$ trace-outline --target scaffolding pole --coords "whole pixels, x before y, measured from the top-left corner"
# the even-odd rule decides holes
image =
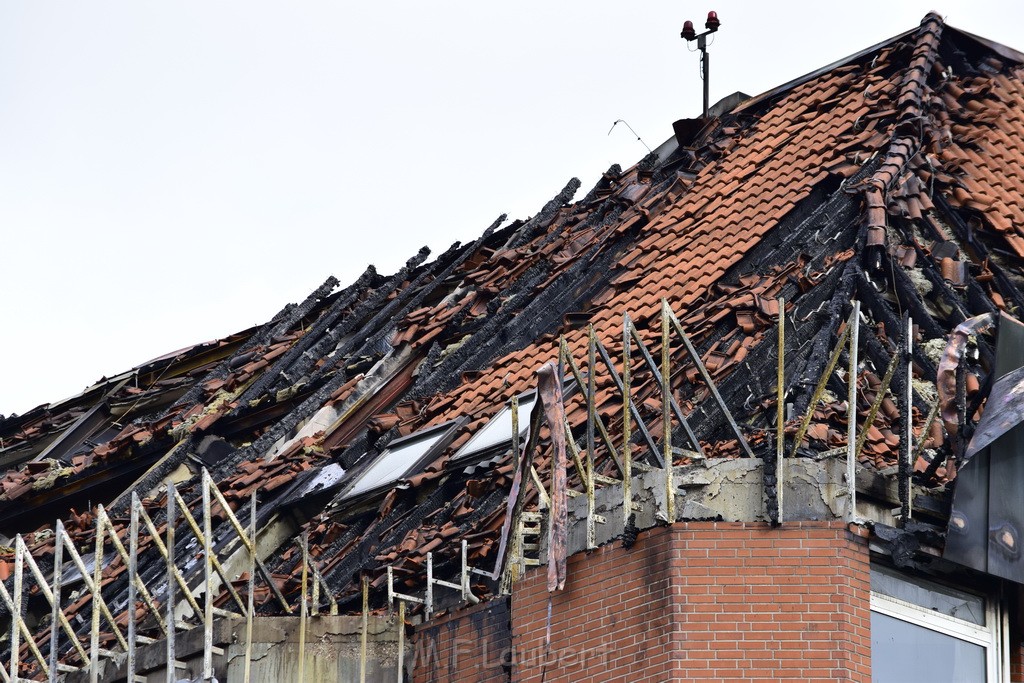
[[[860,312],[860,301],[854,301],[851,317],[851,328],[849,342],[849,353],[847,423],[847,481],[849,500],[849,510],[848,521],[854,522],[858,520],[856,508],[856,477],[857,451],[856,447],[857,435],[856,416],[858,367]]]
[[[593,325],[588,325],[587,363],[587,418],[586,441],[586,489],[588,506],[587,511],[587,549],[596,549],[596,525],[595,516],[596,510],[594,470],[594,454],[595,442],[594,423],[596,419],[595,381],[596,359],[596,335]]]
[[[631,357],[630,330],[631,322],[628,314],[624,316],[623,335],[623,430],[622,456],[623,478],[623,519],[624,529],[629,528],[632,516],[633,507],[632,494],[632,480],[631,433]]]
[[[175,508],[176,498],[175,484],[169,482],[167,490],[166,517],[166,550],[164,554],[167,570],[166,580],[167,584],[167,620],[171,628],[166,640],[166,683],[175,683],[177,678],[176,671],[176,641],[175,592],[174,585],[180,576],[174,565],[176,512]],[[153,533],[154,540],[159,542],[159,534]],[[191,596],[190,592],[184,587],[185,593]],[[196,606],[195,613],[200,614]]]
[[[368,587],[368,578],[364,575],[361,580],[362,594],[362,623],[361,634],[360,657],[360,683],[365,683],[366,679],[368,636],[368,614],[369,610]],[[389,568],[389,583],[390,581],[390,566]]]
[[[776,448],[776,466],[775,470],[776,490],[777,524],[782,524],[784,516],[783,512],[784,498],[784,428],[785,418],[784,414],[785,388],[784,380],[785,376],[785,320],[784,316],[785,300],[781,296],[778,300],[779,313],[778,318],[777,383]]]
[[[256,547],[256,518],[257,493],[253,490],[250,506],[250,520],[249,529],[251,542],[249,546],[249,558],[247,588],[247,599],[245,645],[245,653],[243,683],[250,683],[251,675],[253,632],[254,609],[255,605],[254,599],[255,581]]]
[[[65,619],[63,624],[60,618],[64,616],[61,607],[61,597],[63,578],[63,554],[60,536],[55,539],[53,578],[53,583],[48,598],[51,605],[51,615],[49,649],[49,683],[56,683],[57,677],[56,667],[58,662],[59,638],[58,624],[64,625],[71,630]],[[78,642],[74,633],[70,631],[69,636],[74,643]],[[40,589],[44,589],[47,583],[43,580],[39,580]],[[63,534],[63,525],[57,528],[57,534]]]
[[[671,414],[669,405],[672,397],[671,392],[670,341],[669,306],[666,299],[662,299],[661,320],[661,369],[662,433],[664,484],[665,505],[664,509],[665,521],[669,524],[675,523],[675,497],[673,464]]]
[[[308,530],[304,530],[301,536],[302,562],[301,579],[298,656],[298,672],[297,681],[300,683],[304,682],[305,659],[305,648],[308,611],[307,597],[309,556],[308,547]]]
[[[213,569],[211,504],[209,489],[206,484],[204,475],[202,490],[203,528],[200,540],[203,548],[204,614],[203,663],[202,676],[205,681],[213,680],[213,619],[214,599],[212,593]],[[187,513],[187,509],[183,509],[183,513]]]
[[[901,506],[901,525],[905,525],[912,516],[912,501],[913,495],[912,486],[914,449],[913,428],[913,320],[907,313],[905,323],[905,343],[904,347],[905,369],[905,394],[904,399],[905,411],[903,415],[904,421],[904,431],[900,449],[904,451],[903,478],[901,489],[905,489],[905,496]]]

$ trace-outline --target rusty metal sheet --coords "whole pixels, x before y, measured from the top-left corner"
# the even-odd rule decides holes
[[[952,437],[959,433],[959,423],[956,402],[956,372],[970,338],[988,331],[995,322],[994,314],[984,314],[963,321],[951,334],[937,370],[937,386],[940,411],[947,433]]]
[[[567,464],[565,430],[560,427],[565,424],[565,415],[562,392],[561,377],[555,365],[549,361],[537,371],[538,379],[538,393],[549,428],[554,454],[552,466],[551,505],[549,528],[547,587],[549,592],[563,589],[566,578],[567,546],[567,479],[566,470]]]

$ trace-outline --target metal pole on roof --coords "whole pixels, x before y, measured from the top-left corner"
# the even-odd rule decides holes
[[[776,444],[777,445],[775,474],[776,484],[777,523],[782,525],[783,519],[784,489],[784,412],[785,388],[784,384],[785,342],[785,324],[784,313],[785,301],[783,297],[778,297],[778,304],[779,309],[778,318],[777,387],[777,408],[776,425],[777,429]]]
[[[246,630],[244,671],[243,682],[249,683],[251,674],[253,632],[255,579],[256,561],[256,512],[257,494],[254,490],[251,497],[250,512],[250,522],[249,531],[250,535],[247,591]]]
[[[127,608],[128,612],[127,637],[128,643],[127,659],[126,663],[127,681],[131,683],[135,682],[136,656],[136,633],[137,629],[135,603],[136,599],[137,564],[138,554],[139,516],[138,509],[140,502],[134,491],[131,497],[129,532],[128,592]],[[168,634],[174,628],[172,623],[168,627]]]
[[[231,526],[242,543],[247,546],[250,544],[246,531],[235,515],[228,502],[209,476],[204,468],[209,485],[209,489],[215,500],[220,506]],[[268,586],[286,614],[293,614],[293,609],[281,592],[269,571],[257,555],[256,560],[256,568],[263,576]],[[231,585],[231,581],[224,571],[215,555],[213,559],[215,569],[220,573],[226,587],[241,611],[245,611],[245,606]]]
[[[298,683],[302,683],[304,679],[305,658],[306,624],[308,613],[307,597],[309,556],[308,549],[308,530],[304,530],[301,536],[302,560],[299,629],[298,658],[298,674],[297,679]]]
[[[310,573],[311,589],[310,605],[309,610],[309,615],[314,617],[319,616],[320,588],[319,574],[316,569],[315,562],[307,562],[307,567]]]
[[[595,418],[592,423],[596,429],[609,453],[613,460],[619,465],[619,457],[611,438],[610,434],[595,410]],[[572,357],[568,356],[568,366],[579,387],[589,386],[587,381],[582,377],[582,372],[576,364]],[[614,370],[610,369],[611,375],[617,386],[620,386]],[[603,348],[598,341],[596,345],[599,350]],[[606,363],[612,368],[610,359],[606,359]],[[657,449],[651,441],[652,448],[656,453]],[[581,473],[581,478],[585,478],[585,475]]]
[[[99,636],[100,618],[102,602],[101,590],[102,580],[104,527],[97,516],[95,538],[95,552],[93,560],[92,611],[90,642],[90,683],[98,683]]]
[[[56,683],[59,643],[59,635],[58,626],[61,622],[61,595],[63,579],[63,550],[62,546],[64,529],[62,524],[57,524],[54,557],[53,582],[51,594],[51,622],[50,626],[49,677],[50,683]],[[40,583],[41,588],[45,585],[45,581]]]
[[[23,571],[24,563],[24,545],[19,534],[16,538],[15,563],[13,585],[13,596],[11,610],[11,616],[10,645],[11,649],[10,658],[10,677],[16,681],[20,679],[20,629],[23,625],[22,618]]]
[[[96,565],[93,571],[89,570],[78,551],[66,533],[57,535],[63,542],[63,547],[79,572],[86,590],[91,598],[93,607],[98,611],[93,616],[96,622],[96,627],[95,631],[98,643],[98,625],[100,613],[106,619],[112,633],[117,642],[123,650],[127,650],[127,642],[107,604],[103,599],[96,574],[101,573],[103,557],[102,548],[103,524],[97,524],[97,539],[100,545],[100,551],[94,559]],[[97,645],[93,653],[86,653],[77,640],[73,638],[72,643],[78,652],[84,667],[89,666],[94,656],[98,658],[101,653]],[[66,632],[70,630],[70,626],[65,617],[61,617],[61,622],[65,627]],[[58,529],[62,528],[61,520],[57,520]],[[103,651],[105,657],[110,653]]]
[[[709,115],[709,82],[710,78],[709,71],[709,55],[706,46],[706,37],[702,35],[699,41],[699,48],[701,52],[701,65],[703,85],[703,118],[707,119]]]
[[[904,525],[912,516],[912,492],[913,458],[914,449],[913,438],[913,321],[909,314],[906,316],[905,333],[905,353],[906,373],[904,429],[904,439],[900,439],[904,453],[905,481],[906,495],[901,512],[902,521]]]
[[[427,557],[427,581],[426,592],[425,615],[425,620],[429,621],[432,615],[433,607],[433,585],[434,587],[433,571],[432,552],[428,550]]]
[[[519,462],[521,456],[520,449],[519,407],[517,396],[513,396],[510,407],[512,423],[512,444],[513,468],[518,468]]]
[[[113,524],[102,505],[97,505],[97,521],[104,526],[107,531],[113,549],[127,568],[131,569],[133,562],[130,552],[125,547],[118,536],[118,530]],[[139,578],[137,572],[133,573],[129,570],[129,578],[133,586],[131,600],[140,595],[162,631],[166,634],[166,626],[160,617],[158,607],[146,586]],[[142,505],[134,493],[131,499],[137,526],[139,511]],[[150,640],[139,635],[136,640],[141,642]],[[125,651],[130,649],[126,640]]]
[[[22,610],[24,586],[24,571],[26,563],[31,569],[38,570],[22,536],[16,535],[14,585],[15,596],[10,596],[5,589],[0,590],[2,601],[12,615],[12,636],[17,633],[24,638],[25,646],[45,677],[51,673],[46,660],[42,655],[35,641],[34,636],[21,614]],[[14,668],[11,673],[12,679],[16,681],[27,680],[20,678],[18,670]],[[39,572],[36,571],[36,580],[39,580]],[[15,654],[12,650],[12,659]]]
[[[596,335],[592,323],[588,328],[588,366],[587,389],[587,405],[588,415],[587,420],[586,443],[587,452],[586,463],[588,507],[587,532],[587,548],[592,549],[596,547],[596,525],[594,516],[596,507],[595,494],[594,463],[596,407],[595,393],[596,353]]]
[[[202,485],[202,501],[203,523],[202,540],[204,559],[203,569],[205,598],[204,607],[204,638],[203,661],[203,679],[209,682],[213,677],[213,602],[212,589],[213,577],[211,501],[208,476],[204,468],[201,479]]]
[[[365,683],[366,679],[367,652],[368,636],[368,580],[365,574],[362,578],[362,627],[361,638],[360,661],[360,683]]]
[[[34,640],[34,636],[22,616],[22,610],[24,586],[23,576],[26,562],[34,568],[33,562],[20,533],[15,539],[15,564],[13,584],[14,595],[9,594],[2,581],[0,581],[0,601],[11,615],[10,641],[11,645],[11,672],[8,680],[18,681],[27,680],[20,677],[20,638],[24,638],[25,645],[45,676],[49,674],[49,668]]]
[[[471,600],[475,599],[471,591],[470,582],[470,574],[468,562],[468,543],[466,539],[462,539],[460,546],[461,567],[460,582],[463,600]]]
[[[405,602],[399,599],[398,604],[397,627],[398,625],[397,683],[401,683],[405,680],[404,673],[404,653],[405,645],[404,641],[405,635]]]
[[[673,461],[671,434],[671,422],[670,401],[671,397],[670,380],[671,371],[670,364],[670,340],[669,307],[666,299],[662,299],[661,322],[661,381],[662,425],[665,507],[665,514],[666,522],[670,524],[675,523],[675,503]]]
[[[176,640],[175,595],[174,585],[177,578],[174,565],[175,531],[176,518],[175,501],[175,488],[173,483],[169,483],[167,488],[166,533],[166,551],[165,558],[167,570],[166,574],[167,588],[167,602],[166,606],[167,614],[168,631],[166,643],[166,683],[175,683],[177,678],[176,671],[176,654],[175,650]]]
[[[849,343],[848,399],[847,420],[847,482],[849,497],[849,508],[848,521],[854,521],[858,519],[856,509],[856,475],[857,453],[856,448],[857,434],[856,419],[857,415],[856,406],[857,399],[858,357],[860,314],[860,300],[853,302],[853,311],[851,315],[851,327]]]
[[[698,49],[701,53],[701,74],[703,81],[703,117],[707,120],[709,112],[709,60],[706,41],[707,35],[716,32],[720,25],[716,11],[710,11],[705,24],[706,31],[697,35],[692,21],[686,21],[680,36],[688,42],[696,40]]]
[[[607,369],[609,375],[618,391],[622,393],[624,389],[621,378],[609,353],[600,340],[595,338],[596,349]],[[634,404],[630,406],[633,419],[652,453],[656,453],[658,449],[656,444],[643,422],[642,417]],[[606,438],[606,431],[599,417],[595,413],[595,425],[601,433],[601,438],[609,448],[609,452],[621,472],[621,463],[618,453],[610,443],[610,437]],[[674,414],[689,436],[689,427],[682,415],[680,410],[674,398],[671,403]],[[699,451],[699,444],[694,448]]]
[[[57,591],[56,596],[47,583],[47,579],[25,546],[24,562],[34,575],[39,591],[51,607],[51,618],[54,624],[62,628],[83,664],[88,661],[89,656],[79,641],[75,632],[67,618],[60,609],[60,589],[62,585],[63,561],[63,550],[62,543],[66,543],[63,525],[58,519],[55,526],[55,537],[54,568],[52,580]],[[51,644],[50,661],[43,669],[50,672],[49,679],[55,680],[63,665],[59,663],[59,642],[54,635],[53,626],[51,626],[50,637]],[[8,609],[13,613],[13,603],[0,581],[0,595]],[[32,642],[27,642],[35,657],[37,649],[33,638]],[[21,634],[26,637],[33,637],[26,627]],[[18,536],[15,543],[25,544],[23,538]],[[36,658],[42,666],[43,662],[41,657]]]
[[[624,317],[623,334],[623,437],[622,454],[623,476],[623,502],[624,530],[629,528],[633,508],[631,488],[631,472],[632,468],[630,439],[631,421],[631,356],[630,333],[629,329],[631,322],[627,313]]]

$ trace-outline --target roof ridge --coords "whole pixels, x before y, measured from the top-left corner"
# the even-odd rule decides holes
[[[825,74],[847,65],[867,55],[871,54],[896,43],[921,29],[919,28],[910,29],[877,43],[869,47],[837,60],[750,98],[740,104],[728,113],[736,114],[744,112],[758,104],[773,97],[790,91]]]
[[[925,116],[924,91],[928,77],[935,62],[944,24],[942,19],[936,12],[929,12],[923,19],[917,31],[914,49],[910,63],[903,77],[897,102],[898,118],[885,156],[876,170],[863,184],[867,214],[867,245],[885,245],[886,212],[885,195],[895,182],[904,168],[921,151],[920,120]]]
[[[846,65],[866,55],[893,44],[914,33],[920,35],[923,28],[926,24],[936,23],[940,34],[945,23],[941,15],[933,10],[927,13],[917,28],[905,31],[857,52],[830,63],[755,96],[748,98],[733,109],[730,113],[738,113],[746,110],[764,100],[795,88],[824,74]],[[1024,61],[1024,53],[1021,57]]]

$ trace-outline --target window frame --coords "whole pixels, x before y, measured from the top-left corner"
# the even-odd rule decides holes
[[[511,410],[511,397],[505,403],[501,409],[488,419],[486,423],[464,444],[453,454],[449,462],[449,467],[460,467],[476,465],[490,457],[502,454],[511,449],[513,435],[510,433],[508,440],[471,451],[467,450],[473,440],[498,418]],[[538,390],[534,388],[519,393],[515,397],[520,402],[520,411],[519,415],[521,444],[525,444],[529,436],[530,418],[533,408],[540,399]],[[573,377],[563,381],[562,391],[563,403],[575,395],[578,385]],[[529,410],[522,410],[522,403],[529,398],[531,402]]]
[[[985,651],[987,683],[1001,683],[1009,680],[1008,613],[994,593],[965,588],[961,586],[950,586],[959,591],[969,593],[984,600],[985,625],[978,625],[963,619],[945,614],[905,600],[874,591],[870,591],[870,610],[886,616],[982,647]],[[887,567],[872,564],[871,571],[882,570],[900,580],[927,588],[929,584],[941,587],[943,583],[931,579],[904,574]]]
[[[489,455],[502,453],[511,448],[514,435],[510,432],[507,440],[502,440],[493,444],[468,450],[473,445],[473,441],[498,419],[506,413],[511,413],[512,399],[509,399],[498,412],[488,419],[486,423],[472,435],[470,439],[451,456],[451,463],[459,465],[468,464],[484,459]],[[537,389],[531,389],[516,395],[520,407],[519,416],[521,444],[524,438],[528,438],[531,414],[534,406],[539,399]],[[530,410],[522,411],[524,400],[529,400]]]
[[[465,421],[457,419],[436,426],[423,429],[393,440],[381,451],[356,472],[336,498],[337,502],[346,504],[378,495],[383,491],[392,489],[399,481],[408,477],[411,472],[419,470],[425,464],[437,458],[443,450],[449,446],[457,429]],[[433,444],[409,466],[387,483],[383,483],[355,494],[351,493],[359,484],[388,453],[406,445],[430,438],[438,433]]]

